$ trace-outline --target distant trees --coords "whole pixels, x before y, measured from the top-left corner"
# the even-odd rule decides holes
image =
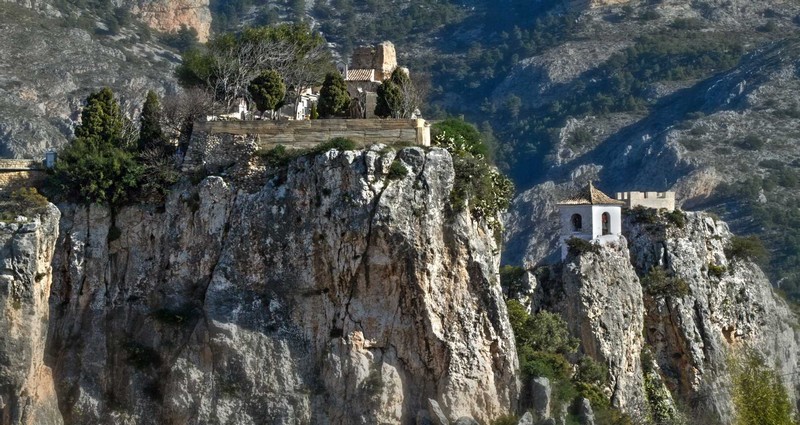
[[[248,87],[248,91],[255,104],[259,111],[271,111],[273,116],[270,117],[274,119],[274,110],[283,102],[286,93],[286,89],[280,75],[275,70],[267,70],[251,81]]]
[[[346,114],[350,103],[350,99],[345,82],[341,74],[337,72],[329,72],[326,76],[320,92],[320,97],[318,103],[318,114],[323,117],[340,116]]]

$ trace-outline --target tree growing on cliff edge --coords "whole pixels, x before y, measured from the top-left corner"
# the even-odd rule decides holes
[[[346,114],[350,103],[350,99],[345,82],[341,74],[337,72],[331,72],[326,75],[325,80],[320,91],[320,95],[318,103],[318,111],[320,116],[326,118],[334,116],[341,116]]]
[[[81,115],[81,123],[75,130],[76,138],[61,151],[52,177],[54,185],[70,198],[83,202],[115,205],[125,202],[131,193],[138,185],[141,169],[129,147],[126,121],[112,92],[108,87],[89,95]]]
[[[140,119],[140,124],[138,144],[139,150],[156,149],[163,149],[165,146],[165,136],[161,127],[162,115],[159,99],[156,93],[152,91],[148,91],[143,107]]]
[[[271,111],[271,118],[274,119],[274,112],[284,100],[286,92],[286,88],[279,74],[273,70],[266,70],[250,82],[247,89],[260,112]]]

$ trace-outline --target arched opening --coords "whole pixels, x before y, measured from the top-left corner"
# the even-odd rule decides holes
[[[582,217],[581,215],[576,213],[571,216],[571,222],[573,231],[581,231],[583,230],[582,225]]]
[[[602,235],[606,235],[611,234],[610,227],[610,215],[608,212],[604,212],[601,216],[602,222]]]

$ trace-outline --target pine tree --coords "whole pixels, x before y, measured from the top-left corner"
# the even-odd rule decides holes
[[[165,147],[165,138],[161,126],[161,109],[158,97],[156,93],[152,91],[148,91],[147,95],[140,118],[140,126],[138,147],[140,151],[152,149],[160,149]]]
[[[318,111],[321,117],[341,116],[346,114],[350,103],[350,99],[345,82],[341,74],[335,72],[331,72],[326,75],[323,85],[320,91],[320,97],[318,103]]]
[[[132,154],[125,148],[125,119],[110,89],[105,88],[88,96],[87,104],[81,114],[82,122],[75,130],[76,138],[63,149],[56,164],[52,178],[55,185],[60,188],[68,197],[84,202],[117,205],[126,201],[132,191],[138,187],[141,168]]]
[[[248,86],[248,91],[256,105],[259,111],[274,111],[283,102],[286,92],[286,88],[279,74],[273,70],[267,70],[252,80]]]
[[[125,122],[125,118],[122,114],[119,105],[114,97],[110,88],[106,87],[97,92],[91,94],[87,97],[86,104],[81,114],[81,124],[76,128],[75,133],[76,138],[81,137],[96,137],[115,146],[122,146],[125,142],[124,134]]]

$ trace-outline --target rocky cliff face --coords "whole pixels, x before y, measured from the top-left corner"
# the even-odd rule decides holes
[[[47,336],[49,309],[48,301],[52,279],[51,262],[58,234],[59,211],[51,204],[48,211],[35,220],[12,223],[0,223],[0,332],[0,423],[14,425],[62,424],[51,369],[45,363],[45,347]]]
[[[624,411],[639,413],[646,404],[640,355],[644,344],[642,328],[644,322],[642,293],[638,278],[630,264],[625,241],[622,237],[618,243],[607,246],[595,253],[578,256],[563,267],[563,289],[566,296],[563,301],[564,314],[573,334],[580,338],[582,350],[593,358],[608,366],[610,378],[611,402]]]
[[[645,293],[645,333],[667,385],[682,400],[699,411],[713,412],[725,423],[729,423],[733,410],[729,395],[728,356],[742,346],[753,347],[767,359],[767,364],[778,369],[792,400],[798,400],[800,360],[797,353],[800,336],[797,330],[797,319],[783,299],[777,297],[760,268],[748,260],[726,257],[724,248],[732,237],[726,224],[704,214],[688,213],[685,228],[637,221],[632,217],[627,221],[632,263],[642,277],[654,266],[661,266],[688,285],[688,294],[681,296],[661,296]]]
[[[14,3],[0,2],[0,30],[5,40],[0,46],[0,77],[5,83],[0,89],[0,157],[41,159],[46,150],[60,148],[73,133],[82,103],[88,94],[103,87],[110,87],[122,101],[123,109],[133,118],[149,89],[162,94],[175,91],[177,86],[171,73],[180,58],[132,29],[123,27],[117,35],[108,35],[102,20],[85,13],[68,19],[57,10],[43,2],[31,4],[42,6],[35,11]]]
[[[447,151],[406,148],[398,153],[378,149],[329,153],[297,160],[286,171],[265,178],[257,189],[246,193],[217,176],[172,192],[163,208],[127,207],[112,214],[104,208],[65,207],[54,264],[49,353],[53,360],[61,411],[66,423],[414,423],[417,417],[427,417],[430,398],[438,403],[450,421],[466,415],[483,422],[515,409],[517,395],[516,354],[496,274],[499,252],[490,231],[466,215],[449,213],[447,205],[454,174]],[[409,170],[407,176],[392,181],[386,177],[393,160]]]
[[[645,219],[634,214],[628,216],[624,224],[625,239],[597,250],[569,257],[556,284],[541,281],[533,298],[539,304],[562,312],[581,341],[583,351],[609,366],[610,381],[608,390],[614,403],[630,413],[638,416],[657,403],[671,409],[676,403],[700,423],[731,423],[735,411],[730,396],[729,357],[744,347],[755,348],[781,376],[792,400],[800,398],[797,372],[800,368],[798,321],[783,299],[777,297],[758,266],[749,261],[726,257],[724,248],[732,237],[726,224],[702,213],[687,213],[683,227],[663,216]],[[663,381],[671,396],[658,398],[654,396]],[[653,267],[665,270],[666,274],[659,283],[653,277]]]
[[[142,0],[130,6],[132,11],[151,28],[164,32],[176,32],[183,26],[197,29],[199,42],[206,42],[208,38],[212,19],[208,0]]]

